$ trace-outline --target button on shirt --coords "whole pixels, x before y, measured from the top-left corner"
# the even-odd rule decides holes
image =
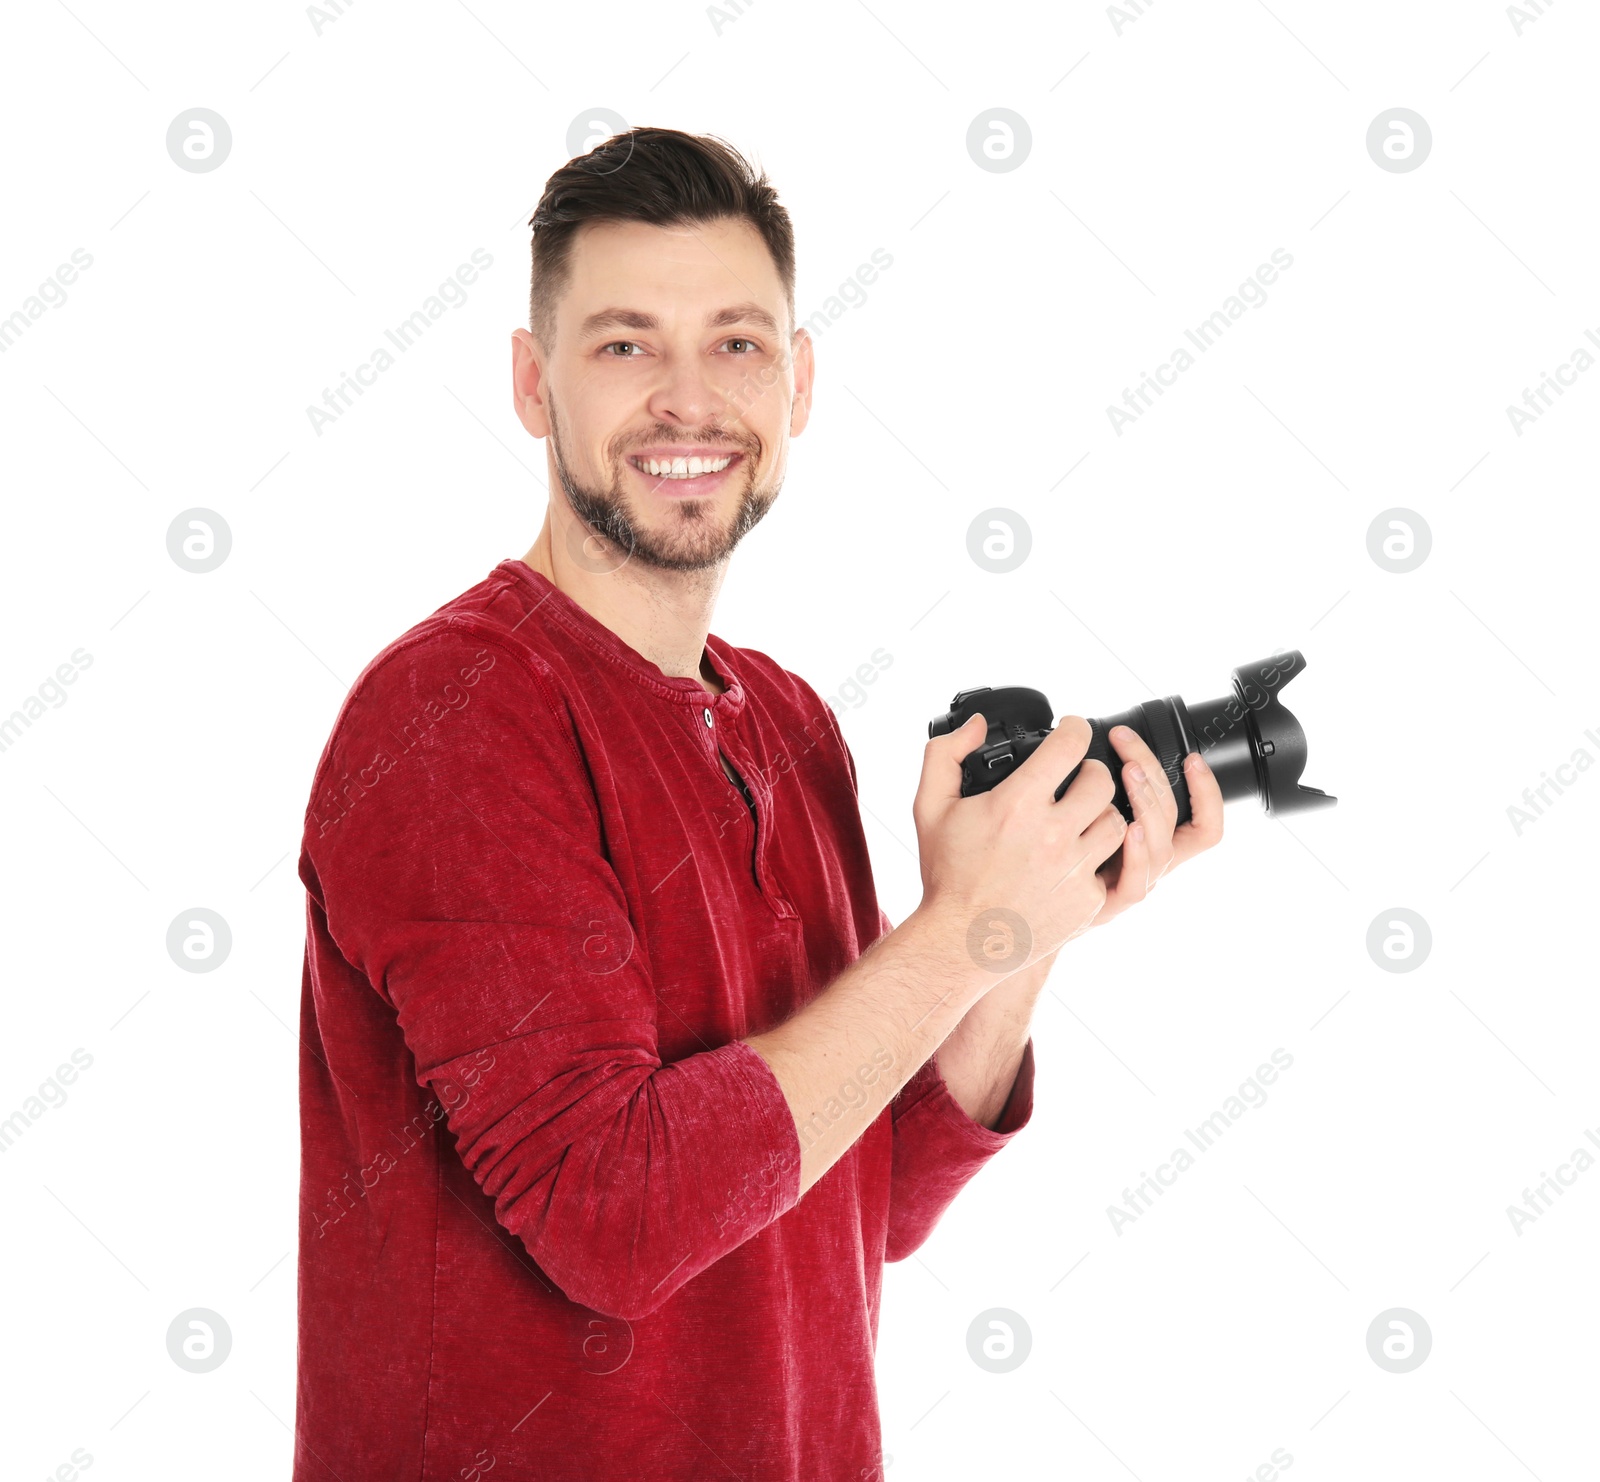
[[[975,1124],[950,1096],[934,1059],[921,1066],[851,1149],[800,1199],[800,1133],[767,1062],[741,1042],[798,1011],[891,925],[877,903],[858,810],[854,764],[828,705],[767,655],[708,636],[704,654],[724,689],[664,674],[522,560],[510,559],[380,652],[347,696],[316,771],[298,870],[308,892],[300,1067],[302,1145],[295,1482],[368,1479],[684,1479],[720,1476],[795,1482],[877,1475],[880,1436],[873,1367],[883,1263],[914,1252],[961,1187],[1032,1115],[1032,1044],[997,1130]],[[811,1118],[816,1131],[902,1072],[883,1046]]]

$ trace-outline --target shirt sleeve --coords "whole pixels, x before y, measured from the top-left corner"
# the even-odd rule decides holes
[[[968,1181],[1032,1119],[1035,1046],[1030,1036],[1006,1104],[994,1130],[986,1128],[971,1118],[952,1096],[939,1070],[936,1051],[912,1076],[891,1103],[892,1145],[890,1202],[886,1240],[886,1260],[897,1261],[912,1255],[926,1240],[942,1215]],[[833,730],[850,766],[852,786],[857,782],[853,759],[836,723]],[[893,922],[879,906],[880,937],[893,929]]]
[[[632,1319],[651,1313],[684,1284],[791,1208],[799,1198],[800,1144],[787,1100],[766,1061],[738,1040],[664,1065],[657,1051],[656,992],[618,880],[608,861],[592,784],[564,707],[530,660],[495,641],[452,627],[436,630],[383,658],[363,675],[330,740],[307,819],[303,877],[322,905],[334,943],[393,1009],[422,1084],[446,1107],[458,1154],[494,1205],[496,1217],[568,1297],[606,1315]]]
[[[954,1198],[979,1170],[1030,1121],[1033,1103],[1034,1051],[1031,1037],[1026,1045],[1009,1098],[995,1129],[985,1128],[969,1116],[951,1094],[937,1066],[937,1051],[909,1080],[891,1104],[893,1131],[891,1187],[885,1259],[898,1262],[920,1248]]]

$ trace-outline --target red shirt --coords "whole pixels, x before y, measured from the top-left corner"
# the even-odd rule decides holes
[[[1032,1114],[1032,1045],[998,1131],[970,1120],[929,1061],[831,1170],[797,1201],[801,1149],[793,1116],[768,1065],[739,1039],[774,1026],[808,1002],[890,925],[877,903],[858,811],[854,765],[828,705],[767,655],[708,637],[705,652],[727,689],[714,697],[696,679],[668,677],[521,560],[510,560],[384,649],[364,670],[344,703],[315,775],[298,871],[308,891],[300,1082],[302,1133],[296,1482],[507,1482],[511,1479],[734,1478],[810,1482],[879,1477],[880,1439],[873,1365],[883,1263],[914,1252],[962,1185]],[[825,1120],[870,1093],[890,1052],[883,1048],[818,1112]],[[749,790],[753,809],[719,763],[720,748]]]

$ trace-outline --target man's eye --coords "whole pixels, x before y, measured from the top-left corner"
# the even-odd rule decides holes
[[[603,351],[608,353],[615,350],[627,349],[636,351],[640,348],[636,342],[613,342],[603,347]],[[610,358],[637,358],[630,354],[618,354]]]
[[[748,348],[741,351],[736,351],[737,354],[746,354],[758,352],[759,348],[753,340],[736,336],[724,343],[731,346],[743,346]]]

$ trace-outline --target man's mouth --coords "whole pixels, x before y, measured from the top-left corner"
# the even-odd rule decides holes
[[[632,467],[652,480],[653,485],[662,492],[677,495],[701,494],[712,491],[732,467],[741,461],[743,455],[736,451],[715,451],[707,449],[692,453],[669,451],[629,455],[627,460]]]
[[[632,463],[643,472],[671,480],[699,477],[704,474],[722,472],[737,455],[730,454],[717,458],[696,456],[663,458],[629,458]]]

